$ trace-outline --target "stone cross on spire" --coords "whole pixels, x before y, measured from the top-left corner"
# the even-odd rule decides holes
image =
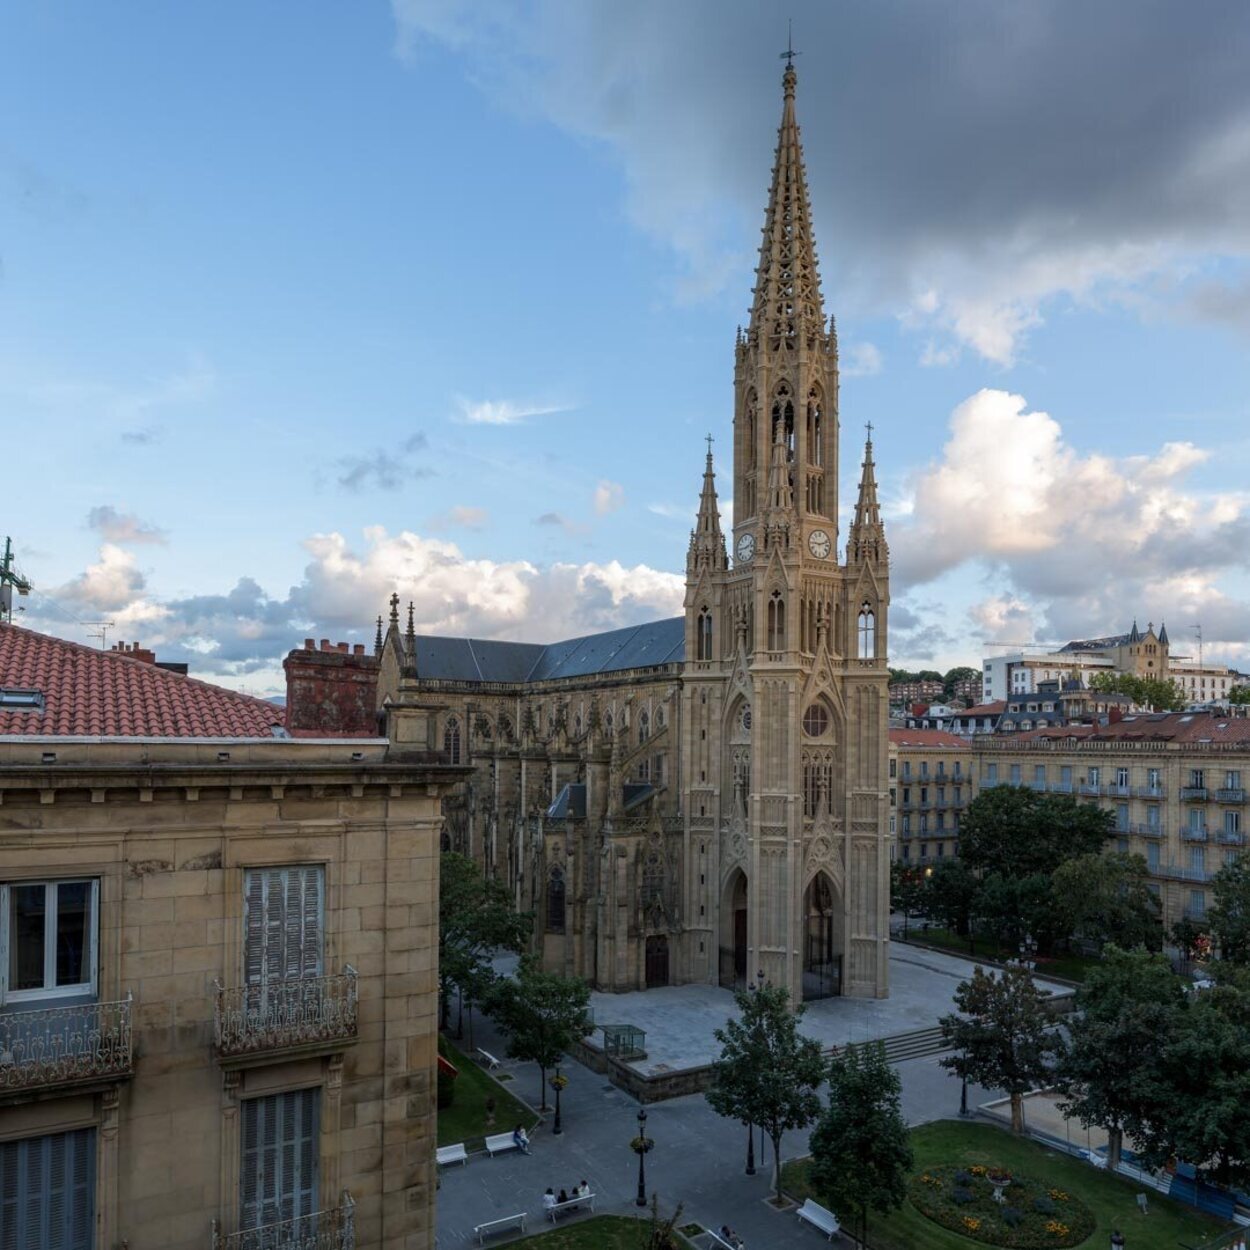
[[[708,447],[699,508],[695,527],[692,532],[688,552],[688,571],[706,567],[715,570],[724,570],[727,565],[726,549],[720,525],[718,500],[716,491],[712,452],[712,437],[709,433],[706,437]]]
[[[868,421],[864,457],[854,519],[848,535],[848,559],[856,563],[888,560],[888,551],[879,509],[872,440],[872,423]]]

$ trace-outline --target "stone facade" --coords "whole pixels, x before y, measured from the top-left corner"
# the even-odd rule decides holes
[[[838,530],[838,354],[835,328],[823,309],[795,105],[795,74],[785,71],[784,105],[750,323],[735,342],[733,439],[733,561],[721,532],[710,444],[688,559],[684,618],[544,647],[418,636],[400,628],[397,602],[380,649],[379,705],[404,688],[436,718],[448,758],[473,766],[472,780],[448,804],[444,847],[472,855],[513,885],[519,905],[536,910],[543,962],[613,991],[693,981],[738,985],[760,972],[798,998],[838,993],[882,997],[888,992],[888,551],[878,508],[871,438],[867,443],[854,519],[841,551]]]
[[[925,864],[957,855],[961,818],[974,793],[974,773],[970,743],[957,735],[935,729],[889,729],[892,857],[909,864]]]
[[[458,777],[427,752],[428,721],[416,710],[392,710],[391,731],[407,748],[377,738],[351,743],[316,741],[0,738],[0,884],[11,915],[40,883],[76,882],[91,900],[90,985],[76,998],[0,1003],[0,1150],[78,1132],[84,1153],[81,1195],[90,1190],[91,1245],[139,1250],[205,1250],[229,1240],[242,1223],[269,1223],[282,1214],[266,1205],[246,1125],[294,1097],[304,1112],[308,1157],[300,1165],[306,1201],[324,1214],[301,1224],[290,1244],[350,1221],[358,1247],[417,1250],[433,1247],[438,846],[441,796]],[[303,874],[302,967],[277,968],[252,999],[245,988],[258,931],[244,922],[263,881],[272,892]],[[259,1206],[240,1210],[260,1183]]]

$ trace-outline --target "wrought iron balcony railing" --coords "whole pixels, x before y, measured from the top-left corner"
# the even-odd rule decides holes
[[[1161,798],[1166,797],[1166,789],[1164,785],[1160,784],[1133,787],[1133,793],[1135,797],[1148,798]]]
[[[308,1215],[262,1225],[251,1229],[228,1234],[223,1233],[218,1222],[214,1219],[212,1229],[212,1250],[353,1250],[356,1244],[354,1222],[354,1203],[349,1192],[344,1190],[340,1206]]]
[[[215,1046],[220,1058],[239,1058],[282,1051],[348,1045],[356,1040],[358,1031],[357,971],[348,964],[342,974],[308,979],[283,981],[229,989],[216,981]]]
[[[133,1074],[132,995],[123,1000],[26,1010],[12,1008],[0,1014],[0,1094],[63,1085],[129,1078]]]
[[[1218,800],[1227,803],[1244,803],[1246,800],[1246,793],[1245,789],[1238,787],[1217,788],[1216,795]]]
[[[1206,787],[1200,786],[1183,786],[1180,791],[1180,796],[1183,800],[1198,801],[1205,801],[1208,797],[1208,791]]]
[[[1133,822],[1130,826],[1131,832],[1147,837],[1160,838],[1166,838],[1166,828],[1160,824],[1151,824],[1147,822]]]
[[[1183,826],[1180,831],[1182,840],[1192,842],[1204,842],[1208,841],[1208,830],[1204,827]]]

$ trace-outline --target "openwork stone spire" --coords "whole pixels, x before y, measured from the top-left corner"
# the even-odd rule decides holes
[[[726,547],[720,526],[718,498],[716,492],[711,440],[709,436],[699,509],[691,536],[688,552],[688,567],[692,569],[708,568],[714,570],[724,570],[727,565]]]
[[[856,563],[888,560],[888,549],[880,516],[870,425],[865,449],[855,514],[848,538],[848,558]]]
[[[796,73],[790,64],[783,75],[784,103],[755,286],[749,338],[773,351],[828,344],[800,136],[795,110]]]

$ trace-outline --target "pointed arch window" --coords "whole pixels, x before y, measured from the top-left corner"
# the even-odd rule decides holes
[[[547,898],[547,932],[564,934],[565,928],[566,902],[566,888],[564,872],[559,866],[554,866],[549,872]]]
[[[874,659],[876,655],[875,632],[875,614],[870,603],[864,602],[861,607],[858,617],[858,659]]]
[[[756,420],[757,398],[755,390],[748,390],[744,406],[744,426],[745,454],[744,463],[747,471],[754,469],[756,462]]]
[[[445,724],[443,740],[443,749],[450,764],[457,765],[461,763],[461,730],[458,718],[454,715],[448,717]]]
[[[809,464],[813,467],[821,467],[823,462],[822,415],[821,395],[818,387],[812,387],[809,393],[807,407],[807,454]]]
[[[708,608],[704,606],[701,610],[697,619],[696,634],[696,656],[699,661],[710,661],[713,657],[713,630],[712,617]]]
[[[792,395],[787,384],[783,382],[778,387],[772,408],[771,442],[775,445],[780,439],[785,445],[787,463],[794,460],[795,412]]]
[[[768,603],[767,618],[767,649],[771,651],[785,650],[786,640],[785,602],[779,591],[774,591]]]
[[[649,739],[650,733],[650,719],[648,711],[644,709],[639,713],[638,724],[638,742],[640,746]]]

